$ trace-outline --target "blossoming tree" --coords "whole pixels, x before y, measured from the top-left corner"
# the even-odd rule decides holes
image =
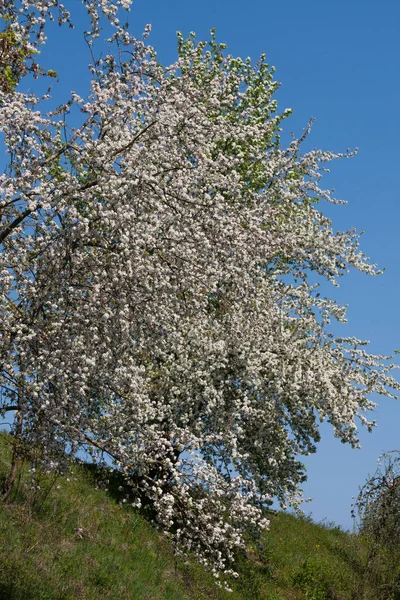
[[[319,294],[315,280],[325,278],[333,283],[351,267],[373,275],[377,270],[358,249],[358,235],[353,231],[335,233],[319,208],[323,201],[336,202],[319,184],[328,162],[343,155],[317,150],[301,154],[300,145],[306,135],[282,149],[278,132],[290,110],[279,113],[273,96],[278,85],[263,55],[257,64],[227,55],[212,33],[209,44],[178,35],[178,60],[164,68],[145,38],[136,40],[118,20],[119,10],[129,8],[130,1],[90,0],[84,2],[92,21],[86,37],[95,55],[103,17],[109,19],[112,29],[109,54],[91,64],[91,93],[86,99],[73,92],[63,106],[49,113],[45,98],[23,91],[23,74],[49,75],[35,63],[48,19],[71,23],[69,12],[55,0],[4,2],[8,40],[1,58],[10,76],[0,80],[0,123],[8,162],[1,179],[0,229],[1,257],[0,307],[1,411],[16,410],[14,472],[22,446],[40,448],[46,465],[80,448],[108,455],[126,476],[137,504],[151,502],[163,531],[174,538],[178,552],[193,551],[199,560],[217,572],[230,572],[235,549],[242,546],[248,532],[268,527],[263,508],[274,498],[295,503],[304,472],[297,456],[315,451],[319,419],[328,419],[340,440],[358,446],[356,419],[371,428],[365,412],[375,407],[368,395],[373,392],[389,396],[398,388],[383,357],[368,355],[361,341],[335,338],[329,331],[330,319],[345,320],[345,309]],[[14,479],[12,472],[2,491],[6,499]],[[19,59],[25,70],[14,70]]]

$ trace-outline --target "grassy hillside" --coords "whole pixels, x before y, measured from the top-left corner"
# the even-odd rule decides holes
[[[193,563],[185,564],[175,559],[170,546],[139,511],[123,504],[117,476],[112,477],[106,487],[98,471],[85,466],[73,465],[67,477],[41,476],[40,489],[32,490],[26,484],[29,477],[28,467],[24,469],[7,504],[0,504],[0,600],[7,600],[228,600],[373,600],[379,596],[367,585],[365,576],[366,552],[360,539],[335,527],[330,528],[283,513],[271,515],[271,531],[266,535],[263,552],[249,551],[238,559],[241,577],[232,583],[233,592],[229,593],[217,588],[212,577]],[[8,469],[10,457],[10,439],[3,432],[0,436],[0,483]]]

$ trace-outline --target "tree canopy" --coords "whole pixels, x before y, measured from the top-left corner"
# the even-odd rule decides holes
[[[129,8],[130,1],[84,0],[91,21],[86,36],[95,57],[103,19],[109,18],[112,29],[108,52],[90,65],[91,93],[84,98],[74,91],[56,111],[45,108],[48,98],[22,88],[45,38],[47,19],[59,18],[60,24],[73,24],[73,16],[55,0],[5,2],[5,31],[12,41],[1,56],[10,76],[0,80],[0,125],[8,161],[1,180],[0,227],[1,258],[0,335],[2,410],[18,410],[14,434],[23,444],[41,448],[44,464],[55,468],[64,455],[85,447],[99,460],[106,453],[127,476],[136,504],[151,502],[162,530],[175,540],[178,552],[192,551],[216,572],[230,572],[235,549],[242,546],[247,534],[269,526],[263,510],[273,498],[296,504],[305,469],[297,456],[315,451],[320,419],[329,421],[340,440],[358,446],[356,418],[370,429],[367,412],[375,407],[369,396],[373,392],[391,397],[398,387],[383,356],[370,356],[359,339],[334,337],[329,328],[331,319],[345,321],[345,309],[328,297],[321,297],[316,281],[326,279],[334,283],[352,267],[370,275],[378,272],[360,250],[356,231],[334,232],[320,205],[336,200],[319,183],[329,161],[350,156],[319,150],[301,153],[301,145],[310,129],[283,148],[279,133],[291,110],[279,112],[274,95],[278,85],[264,55],[256,64],[229,55],[212,32],[208,43],[178,34],[178,57],[174,64],[164,67],[147,41],[149,30],[137,40],[121,22],[120,11]],[[12,72],[17,59],[28,65],[20,80]],[[54,75],[35,66],[34,74]],[[15,49],[24,49],[16,60]]]

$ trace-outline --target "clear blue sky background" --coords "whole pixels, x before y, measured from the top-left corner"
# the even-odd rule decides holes
[[[371,341],[371,350],[378,353],[390,353],[400,345],[399,301],[400,281],[399,250],[399,182],[400,87],[399,78],[400,48],[400,3],[396,0],[383,0],[379,3],[368,0],[292,0],[269,2],[265,0],[202,0],[196,3],[185,0],[153,0],[149,2],[134,2],[129,19],[132,30],[139,36],[147,22],[154,26],[150,40],[164,63],[172,62],[176,56],[175,30],[196,31],[199,38],[207,38],[210,28],[217,27],[218,40],[227,42],[229,53],[256,58],[265,50],[269,62],[277,67],[276,78],[283,83],[277,97],[281,108],[292,107],[295,113],[284,126],[299,136],[311,115],[317,119],[306,146],[342,151],[359,147],[359,155],[353,159],[334,163],[325,185],[335,188],[337,197],[348,199],[347,207],[320,207],[332,217],[335,228],[365,230],[363,249],[380,267],[386,267],[385,275],[375,278],[352,273],[342,280],[339,290],[332,288],[330,293],[349,306],[346,333]],[[362,433],[362,450],[352,450],[334,439],[329,426],[322,426],[322,440],[317,454],[307,459],[308,478],[304,493],[314,499],[305,508],[317,520],[333,521],[344,527],[351,528],[350,507],[352,498],[369,473],[374,471],[378,454],[399,447],[400,402],[382,399],[376,412],[378,426],[372,434]],[[74,31],[55,29],[49,33],[49,46],[42,58],[42,65],[60,72],[60,82],[54,89],[54,96],[61,101],[68,89],[83,94],[87,88],[88,50]],[[72,10],[79,7],[77,0],[64,2]]]

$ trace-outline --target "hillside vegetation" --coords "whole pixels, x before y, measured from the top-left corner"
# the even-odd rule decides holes
[[[378,592],[366,576],[368,550],[359,537],[334,527],[315,524],[309,520],[282,513],[272,514],[270,531],[263,541],[263,548],[250,550],[238,558],[240,578],[230,583],[233,589],[232,594],[216,587],[214,579],[193,562],[185,563],[175,558],[171,546],[151,524],[149,515],[123,503],[124,493],[117,473],[106,474],[88,465],[72,464],[67,477],[39,474],[32,488],[32,474],[27,465],[22,467],[17,483],[7,503],[0,505],[0,600],[7,600],[228,600],[372,600],[378,597]],[[9,467],[11,439],[7,434],[0,433],[0,479],[4,479]]]

